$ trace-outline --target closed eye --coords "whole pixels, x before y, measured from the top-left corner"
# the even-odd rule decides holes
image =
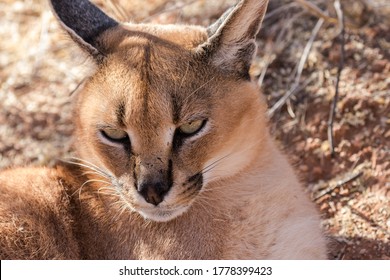
[[[130,142],[129,136],[128,135],[126,131],[118,129],[110,128],[103,128],[105,129],[101,129],[100,132],[103,137],[110,142],[115,143],[121,143],[126,144]]]

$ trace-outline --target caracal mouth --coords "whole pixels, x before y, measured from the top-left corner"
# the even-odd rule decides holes
[[[136,210],[143,218],[157,222],[167,222],[172,220],[176,218],[186,212],[189,207],[184,207],[184,206],[172,209],[168,209],[163,207],[156,206],[158,207],[150,208],[145,208]]]

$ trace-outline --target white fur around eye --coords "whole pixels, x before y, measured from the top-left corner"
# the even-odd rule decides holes
[[[189,137],[184,141],[188,141],[192,142],[195,141],[200,138],[207,134],[212,126],[210,120],[203,120],[201,126],[197,132],[193,134],[189,134]]]

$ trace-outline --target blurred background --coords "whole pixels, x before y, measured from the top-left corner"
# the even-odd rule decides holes
[[[331,242],[329,259],[390,259],[390,27],[390,2],[386,0],[271,0],[262,29],[258,37],[259,49],[251,70],[253,80],[259,84],[270,108],[270,129],[295,167],[308,193],[317,204],[323,218],[322,224]],[[50,165],[72,152],[71,94],[89,72],[88,59],[72,42],[60,28],[52,15],[46,0],[0,0],[0,169],[28,165]],[[156,0],[92,0],[113,17],[122,21],[162,23],[178,23],[208,25],[218,18],[236,0],[186,0],[178,1]],[[332,133],[333,146],[328,135],[328,119],[334,113]],[[330,109],[337,89],[339,96],[334,110]]]

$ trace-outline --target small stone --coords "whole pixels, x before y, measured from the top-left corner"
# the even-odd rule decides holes
[[[300,166],[299,167],[300,171],[305,172],[307,172],[309,169],[307,165],[302,165]]]
[[[387,62],[387,60],[383,59],[381,60],[375,60],[372,65],[371,68],[373,72],[381,72],[385,69]]]

